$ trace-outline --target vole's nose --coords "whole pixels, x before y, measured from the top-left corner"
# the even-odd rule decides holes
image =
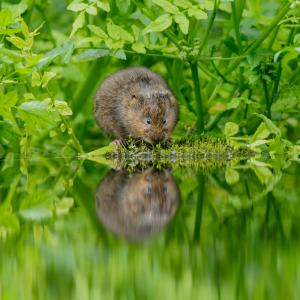
[[[162,142],[163,142],[164,138],[164,136],[160,135],[162,136],[157,136],[152,139],[154,144],[156,144]]]

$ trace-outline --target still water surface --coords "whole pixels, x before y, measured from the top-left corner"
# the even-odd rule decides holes
[[[4,234],[4,224],[0,241],[0,299],[300,299],[300,250],[299,245],[300,205],[299,164],[280,166],[275,162],[271,169],[272,177],[264,181],[251,169],[240,167],[238,182],[230,184],[225,179],[225,168],[206,171],[193,168],[163,169],[147,168],[142,171],[130,172],[123,170],[115,170],[86,161],[79,170],[73,185],[64,199],[66,205],[49,217],[40,206],[15,213],[20,223],[20,230]],[[44,187],[44,198],[51,197],[48,183]],[[36,189],[43,189],[42,176]]]

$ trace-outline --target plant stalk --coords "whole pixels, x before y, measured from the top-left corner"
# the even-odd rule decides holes
[[[200,83],[198,71],[198,67],[196,62],[190,62],[190,64],[192,75],[193,82],[194,86],[194,90],[197,107],[197,127],[198,133],[203,133],[204,131],[204,122],[202,96],[201,97]]]
[[[288,11],[290,8],[290,3],[291,2],[287,1],[280,10],[276,17],[275,17],[271,23],[268,28],[265,29],[265,30],[258,39],[245,50],[243,54],[246,55],[251,52],[257,49],[260,45],[268,36],[272,31],[277,24],[278,24]],[[225,75],[229,74],[230,73],[237,68],[237,67],[240,63],[241,60],[237,60],[236,62],[229,67]]]

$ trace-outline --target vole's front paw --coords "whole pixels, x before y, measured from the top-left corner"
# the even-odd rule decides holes
[[[116,140],[112,141],[112,144],[115,146],[123,146],[124,144],[123,145],[123,140],[121,139],[114,139]]]

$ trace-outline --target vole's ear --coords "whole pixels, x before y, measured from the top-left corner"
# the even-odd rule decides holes
[[[165,100],[170,99],[170,95],[171,96],[169,92],[170,91],[164,90],[159,92],[158,91],[159,99],[161,100]]]

